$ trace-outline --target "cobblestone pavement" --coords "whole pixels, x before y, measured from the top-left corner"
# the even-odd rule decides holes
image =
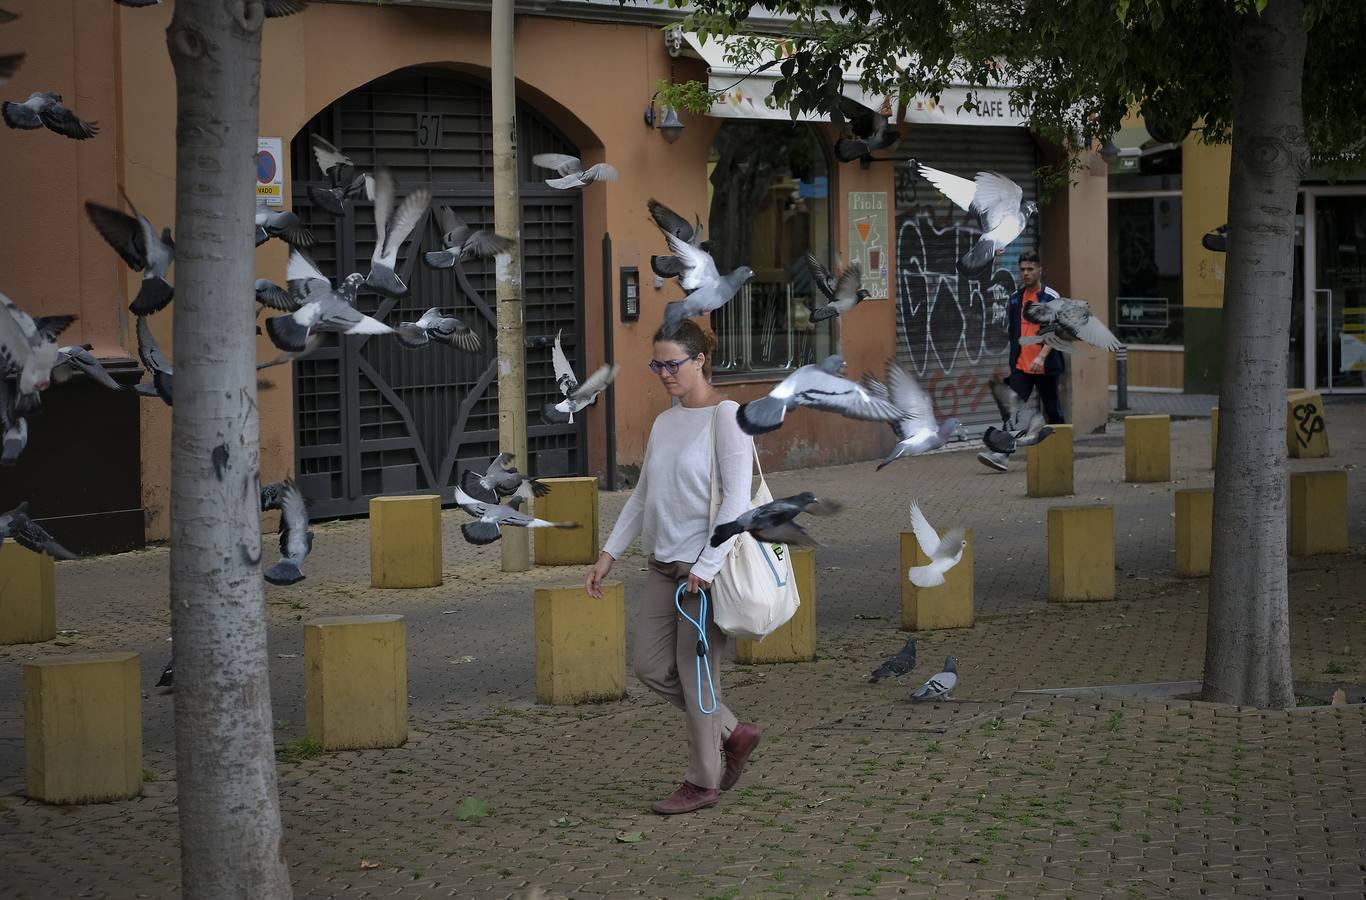
[[[1208,485],[1208,421],[1173,422],[1174,483],[1123,484],[1122,424],[1077,440],[1075,497],[1045,500],[1024,497],[1022,463],[1003,476],[978,465],[971,452],[949,451],[874,472],[871,464],[777,473],[769,479],[776,495],[807,489],[846,501],[846,513],[810,525],[825,546],[818,553],[818,661],[799,665],[726,668],[727,702],[766,731],[749,773],[716,809],[668,820],[650,815],[647,803],[671,790],[684,767],[679,716],[633,681],[623,702],[562,709],[535,706],[531,588],[578,583],[580,567],[501,574],[497,547],[472,549],[459,538],[459,511],[446,514],[445,587],[406,591],[370,590],[365,521],[320,524],[307,580],[295,589],[267,588],[275,713],[282,749],[303,736],[302,620],[321,615],[402,612],[408,620],[412,736],[402,749],[281,757],[280,779],[288,856],[299,897],[524,896],[532,884],[565,896],[677,897],[822,896],[1361,896],[1366,890],[1366,707],[1359,705],[1366,680],[1366,614],[1360,587],[1366,577],[1366,500],[1360,471],[1351,472],[1351,555],[1291,560],[1292,654],[1300,694],[1322,697],[1344,684],[1354,705],[1283,712],[1244,710],[1194,702],[1017,695],[1017,689],[1199,679],[1202,664],[1206,581],[1172,578],[1172,491]],[[165,548],[58,564],[60,642],[0,651],[0,897],[175,897],[178,859],[170,697],[151,688],[169,652]],[[142,653],[147,784],[139,800],[82,807],[50,807],[24,799],[20,661],[40,656],[116,649]],[[866,684],[866,673],[900,645],[898,536],[914,496],[937,525],[970,525],[976,537],[976,628],[921,634],[919,667],[902,683]],[[1118,601],[1060,606],[1046,603],[1045,514],[1050,505],[1093,502],[1116,505]],[[1334,458],[1290,462],[1291,471],[1366,464],[1366,415],[1349,405],[1329,419]],[[963,661],[955,702],[912,707],[905,696],[951,652]],[[633,552],[617,567],[630,593],[643,579],[643,559]],[[466,797],[487,801],[488,816],[462,821],[456,810]],[[602,522],[613,522],[626,494],[603,495]]]

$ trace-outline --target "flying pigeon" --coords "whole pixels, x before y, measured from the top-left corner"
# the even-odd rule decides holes
[[[1042,343],[1057,350],[1073,352],[1073,341],[1080,340],[1104,350],[1112,352],[1119,350],[1123,345],[1107,327],[1092,316],[1086,301],[1061,298],[1055,300],[1026,304],[1021,312],[1025,319],[1041,326],[1038,334],[1033,336],[1021,336],[1020,341],[1021,345]]]
[[[308,528],[308,520],[305,501],[293,479],[286,479],[281,486],[279,498],[281,512],[279,531],[280,560],[264,572],[264,578],[268,583],[279,586],[289,586],[305,579],[300,568],[313,546],[313,534]]]
[[[975,245],[958,262],[958,272],[967,275],[974,274],[987,267],[994,258],[1023,233],[1030,217],[1037,213],[1037,205],[1032,201],[1022,201],[1023,189],[1005,176],[991,172],[979,172],[974,181],[922,165],[918,171],[958,207],[978,216],[984,233]]]
[[[859,303],[871,296],[870,292],[861,288],[862,270],[858,263],[852,263],[842,271],[837,279],[809,252],[806,257],[806,264],[817,287],[825,296],[828,302],[824,305],[812,308],[811,321],[817,322],[843,315],[851,310]]]
[[[271,317],[266,322],[266,329],[273,343],[281,350],[299,353],[307,351],[309,338],[319,332],[333,332],[341,334],[387,334],[393,331],[390,326],[358,311],[353,305],[356,292],[364,281],[358,273],[353,273],[345,278],[339,288],[334,289],[331,283],[306,256],[296,249],[291,254],[287,270],[287,277],[291,295],[302,302],[294,313]]]
[[[86,140],[96,135],[99,131],[97,123],[83,121],[62,104],[62,94],[47,92],[36,92],[23,102],[4,101],[0,106],[0,111],[6,124],[13,129],[36,129],[46,126],[49,130],[76,140]]]
[[[912,702],[922,702],[943,699],[949,699],[948,695],[957,685],[957,658],[953,656],[948,656],[945,661],[943,670],[932,677],[913,693],[910,698]]]
[[[1002,428],[988,427],[982,437],[983,442],[992,452],[1010,454],[1020,447],[1040,443],[1054,433],[1052,428],[1047,426],[1045,417],[1035,403],[1026,403],[1001,378],[992,378],[989,383],[991,391],[1001,413],[1004,424]]]
[[[855,138],[837,140],[835,146],[836,156],[842,163],[869,157],[873,151],[892,147],[900,138],[900,132],[890,124],[890,107],[884,107],[884,111],[876,112],[852,99],[841,96],[839,103],[840,112],[847,121]]]
[[[710,243],[702,241],[703,226],[699,216],[695,223],[691,223],[665,205],[652,198],[647,202],[647,207],[655,223],[662,231],[705,251],[710,252]],[[651,257],[651,270],[660,278],[678,278],[682,273],[685,267],[680,259],[671,255],[655,255]]]
[[[834,514],[843,507],[837,502],[819,499],[811,492],[804,492],[797,495],[778,499],[748,510],[733,522],[717,524],[710,539],[710,545],[715,548],[742,532],[748,532],[761,542],[805,546],[811,546],[817,543],[794,519],[802,511],[820,515]]]
[[[916,640],[912,638],[906,641],[905,645],[873,671],[869,678],[869,683],[877,683],[884,678],[893,677],[898,679],[912,671],[916,662]]]
[[[18,414],[7,377],[0,376],[0,465],[14,465],[26,446],[28,437],[28,424],[26,418]]]
[[[548,424],[573,424],[575,413],[594,403],[598,395],[612,383],[620,369],[617,364],[603,365],[581,384],[578,380],[561,346],[561,331],[556,334],[552,354],[553,368],[557,385],[565,398],[557,403],[547,403],[542,412],[542,419]]]
[[[888,400],[899,412],[890,425],[899,440],[890,453],[878,466],[878,471],[898,458],[921,455],[941,447],[953,436],[963,437],[963,427],[957,418],[950,417],[941,423],[936,420],[930,395],[921,388],[913,375],[893,359],[888,359],[886,366],[886,386],[867,375],[864,379],[864,387],[874,396]]]
[[[268,308],[283,312],[292,312],[297,310],[301,304],[296,298],[292,297],[287,290],[267,279],[256,279],[254,287],[254,294],[255,300],[262,308]]]
[[[555,170],[561,177],[544,180],[547,185],[556,189],[568,189],[585,186],[596,181],[616,181],[619,177],[618,171],[608,163],[599,163],[584,171],[579,158],[561,154],[545,153],[533,156],[532,162],[539,167]]]
[[[1227,253],[1227,233],[1228,227],[1225,223],[1204,234],[1201,239],[1201,246],[1210,252]]]
[[[300,12],[307,6],[307,0],[263,0],[265,18],[273,18],[287,16]],[[157,5],[163,0],[114,0],[117,4],[132,8],[139,8]]]
[[[17,413],[24,414],[36,408],[40,404],[39,393],[50,386],[53,367],[58,363],[58,349],[55,340],[77,317],[72,315],[52,316],[33,318],[4,294],[0,294],[0,378],[12,373],[18,373]]]
[[[489,465],[484,476],[477,476],[472,470],[464,470],[460,485],[464,492],[481,501],[496,502],[497,498],[509,496],[519,493],[525,495],[524,483],[535,497],[543,496],[549,492],[550,488],[535,478],[524,475],[511,465],[514,459],[513,454],[501,453]]]
[[[262,486],[260,494],[260,504],[262,512],[282,509],[282,502],[285,484],[282,480]]]
[[[155,685],[157,687],[162,687],[173,688],[174,655],[171,658],[163,669],[159,678]]]
[[[365,284],[383,295],[400,299],[408,294],[408,286],[400,279],[395,270],[399,249],[424,215],[430,200],[430,192],[425,187],[412,192],[394,209],[396,185],[388,169],[378,169],[375,179],[374,217],[376,228],[376,239],[371,261],[371,269],[365,280]]]
[[[74,376],[78,370],[104,387],[111,390],[122,390],[121,386],[111,377],[107,371],[91,353],[92,344],[60,346],[57,352],[57,361],[52,370],[52,381],[59,383],[64,383]]]
[[[143,272],[143,281],[138,293],[128,308],[137,316],[149,315],[162,309],[173,300],[173,288],[166,280],[167,271],[174,260],[175,247],[170,228],[164,227],[159,237],[148,219],[142,215],[125,195],[125,200],[133,212],[132,216],[90,201],[85,204],[87,215],[106,242],[120,255],[132,270]]]
[[[551,522],[530,516],[517,510],[523,497],[513,497],[504,505],[475,498],[457,486],[455,497],[456,502],[464,511],[479,520],[475,522],[462,524],[462,532],[469,543],[479,545],[493,543],[501,537],[501,525],[535,528],[548,527],[571,529],[580,527],[576,522]]]
[[[159,397],[170,407],[173,402],[172,386],[173,382],[173,367],[170,361],[166,358],[152,335],[144,317],[138,317],[137,322],[138,354],[143,366],[151,376],[151,382],[141,382],[133,386],[133,390],[142,396]]]
[[[666,232],[665,237],[674,258],[678,260],[682,270],[678,280],[688,295],[684,300],[671,302],[666,305],[662,331],[666,337],[671,336],[683,320],[712,312],[731,300],[743,285],[755,276],[750,266],[741,266],[724,276],[720,275],[710,253],[683,240],[673,233]]]
[[[471,352],[479,350],[481,346],[480,338],[458,317],[442,315],[438,308],[430,308],[415,322],[400,322],[395,331],[396,340],[404,347],[410,349],[420,348],[433,340]]]
[[[944,574],[960,562],[967,546],[964,530],[959,527],[946,532],[942,539],[926,519],[917,502],[913,501],[911,505],[912,529],[921,550],[930,561],[928,565],[909,568],[909,580],[918,587],[935,587],[945,583]]]
[[[433,268],[450,268],[471,259],[491,257],[507,251],[514,245],[514,241],[488,230],[474,230],[448,207],[440,207],[437,211],[443,231],[443,249],[426,252],[424,261]]]
[[[77,558],[76,555],[61,545],[40,525],[28,516],[28,502],[20,502],[18,507],[0,515],[0,544],[3,544],[5,538],[10,538],[20,545],[35,553],[44,553],[56,559],[68,560]]]
[[[843,359],[833,354],[820,364],[804,365],[785,378],[766,396],[739,406],[736,420],[745,434],[756,435],[776,430],[782,425],[787,411],[797,407],[806,407],[840,414],[849,418],[893,422],[903,414],[887,399],[873,396],[863,387],[836,374],[843,366]]]
[[[294,212],[286,210],[274,210],[263,200],[258,199],[255,212],[255,245],[260,246],[273,237],[281,239],[293,247],[309,247],[316,243],[316,238],[303,224]]]
[[[326,188],[311,186],[307,190],[311,201],[330,214],[341,215],[345,212],[345,200],[364,196],[369,201],[375,200],[375,180],[372,175],[358,171],[353,161],[321,136],[315,134],[310,137],[314,156],[323,175],[329,178],[332,187]]]
[[[6,83],[9,79],[18,69],[25,58],[26,54],[21,53],[16,54],[0,55],[0,84]]]

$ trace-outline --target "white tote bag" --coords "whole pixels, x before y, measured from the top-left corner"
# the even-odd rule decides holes
[[[736,638],[760,640],[790,620],[799,606],[799,597],[788,548],[783,544],[761,542],[747,532],[742,532],[737,538],[712,583],[711,596],[713,620],[722,631]],[[711,527],[714,532],[720,504],[719,469],[716,452],[716,418],[714,414],[712,425]],[[759,471],[759,485],[752,497],[751,508],[771,502],[773,498],[764,478],[756,446],[755,463]]]

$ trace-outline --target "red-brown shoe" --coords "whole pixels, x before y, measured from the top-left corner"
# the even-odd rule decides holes
[[[685,780],[669,797],[652,804],[652,811],[662,815],[673,815],[687,813],[716,805],[720,798],[720,792],[715,789],[704,789]]]
[[[722,745],[725,758],[725,769],[719,787],[723,791],[731,789],[740,779],[749,756],[760,742],[761,732],[754,723],[739,723],[730,736]]]

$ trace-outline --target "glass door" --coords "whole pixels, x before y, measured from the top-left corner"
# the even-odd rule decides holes
[[[1314,277],[1307,299],[1313,312],[1314,332],[1314,386],[1323,391],[1366,391],[1366,193],[1349,195],[1318,195],[1313,198],[1313,239]]]

